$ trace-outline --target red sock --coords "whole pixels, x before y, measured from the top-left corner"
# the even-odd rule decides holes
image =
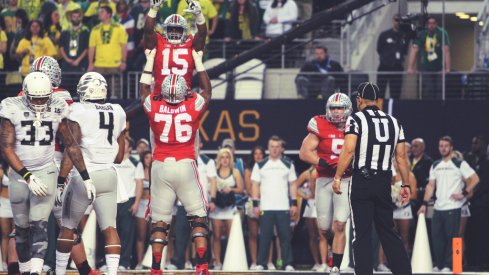
[[[162,253],[157,252],[153,252],[152,263],[152,269],[157,270],[159,270],[161,265]]]
[[[198,247],[200,248],[196,248],[197,257],[196,258],[196,264],[203,264],[207,263],[207,248],[205,247]]]

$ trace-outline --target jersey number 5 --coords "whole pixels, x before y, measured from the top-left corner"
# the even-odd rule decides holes
[[[182,124],[183,121],[188,123],[192,121],[192,117],[187,113],[183,113],[179,114],[174,117],[170,114],[161,114],[157,113],[154,118],[155,122],[165,122],[164,127],[161,135],[160,136],[160,141],[165,143],[169,143],[169,135],[172,124],[174,123],[175,127],[175,138],[177,142],[183,143],[187,142],[191,139],[192,133],[192,127],[187,124]]]
[[[188,67],[188,63],[186,59],[185,60],[185,56],[189,57],[189,50],[186,48],[181,48],[173,49],[172,54],[173,52],[172,60],[175,64],[180,66],[182,68],[174,67],[176,66],[169,67],[170,61],[170,54],[171,50],[170,48],[166,48],[162,51],[163,59],[163,67],[161,73],[163,75],[175,74],[179,75],[183,75],[187,73]]]
[[[339,158],[337,157],[340,155],[344,142],[344,140],[342,139],[332,139],[332,152],[335,153],[331,155],[331,159]]]

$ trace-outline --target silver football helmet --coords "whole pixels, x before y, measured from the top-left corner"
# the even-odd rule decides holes
[[[177,104],[185,100],[188,91],[187,84],[185,80],[182,76],[174,74],[169,74],[164,80],[162,86],[162,96],[164,100],[168,103],[173,104]]]
[[[23,95],[30,109],[36,113],[41,113],[46,111],[49,105],[51,100],[52,90],[52,86],[50,78],[45,74],[41,72],[30,72],[25,78],[23,82]]]
[[[165,19],[163,23],[163,36],[169,43],[174,44],[180,44],[186,41],[188,30],[187,23],[184,17],[178,14],[172,14]]]
[[[352,112],[352,104],[349,98],[346,94],[337,92],[330,96],[327,101],[326,106],[326,116],[327,120],[333,123],[344,123],[351,114]]]
[[[53,88],[58,88],[61,82],[61,70],[57,61],[53,58],[49,56],[41,56],[34,60],[35,61],[31,64],[30,71],[33,72],[40,72],[44,73],[50,78]]]
[[[81,77],[77,86],[77,92],[80,98],[80,102],[93,101],[106,100],[108,87],[106,80],[100,73],[94,72],[88,72]]]

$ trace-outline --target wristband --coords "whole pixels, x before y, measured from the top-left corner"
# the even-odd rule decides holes
[[[291,206],[297,206],[297,199],[292,199],[291,202]]]
[[[58,186],[64,186],[66,179],[66,177],[58,176],[57,183]]]
[[[253,203],[253,207],[259,207],[259,200],[253,200],[252,203]]]
[[[422,205],[424,206],[428,206],[428,201],[423,201]]]
[[[206,23],[205,21],[205,17],[203,16],[202,12],[197,15],[196,16],[196,24],[198,25],[202,25]]]
[[[333,181],[336,182],[341,182],[341,178],[334,178]]]
[[[88,170],[82,170],[84,171],[80,171],[79,173],[83,180],[85,181],[90,179],[90,177],[87,171]]]
[[[150,8],[150,9],[147,15],[148,16],[152,18],[156,18],[158,10],[153,8]]]
[[[206,70],[202,62],[194,62],[195,68],[196,71],[198,72],[202,72]]]
[[[463,190],[462,193],[465,197],[469,194],[466,190]]]
[[[329,167],[326,161],[327,160],[325,160],[322,158],[320,158],[318,164],[318,166],[325,168],[328,168]]]
[[[145,84],[151,86],[152,80],[152,76],[151,74],[143,73],[141,76],[140,80],[139,82],[143,84]]]
[[[410,190],[410,185],[403,184],[402,183],[401,188],[409,188]]]
[[[27,180],[25,181],[29,180],[30,176],[32,175],[30,171],[29,171],[24,167],[17,173],[20,175],[25,179],[23,180]]]
[[[217,198],[212,197],[211,198],[211,203],[214,203],[215,205],[216,199]]]

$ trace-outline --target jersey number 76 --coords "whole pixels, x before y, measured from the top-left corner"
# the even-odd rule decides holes
[[[170,142],[169,137],[170,131],[173,123],[174,127],[175,135],[175,140],[181,143],[187,142],[191,139],[192,133],[192,129],[191,125],[182,123],[188,123],[192,122],[192,117],[187,113],[183,113],[179,114],[174,117],[170,114],[164,114],[156,113],[154,119],[155,122],[164,122],[164,127],[162,132],[159,138],[161,142],[166,143]]]

